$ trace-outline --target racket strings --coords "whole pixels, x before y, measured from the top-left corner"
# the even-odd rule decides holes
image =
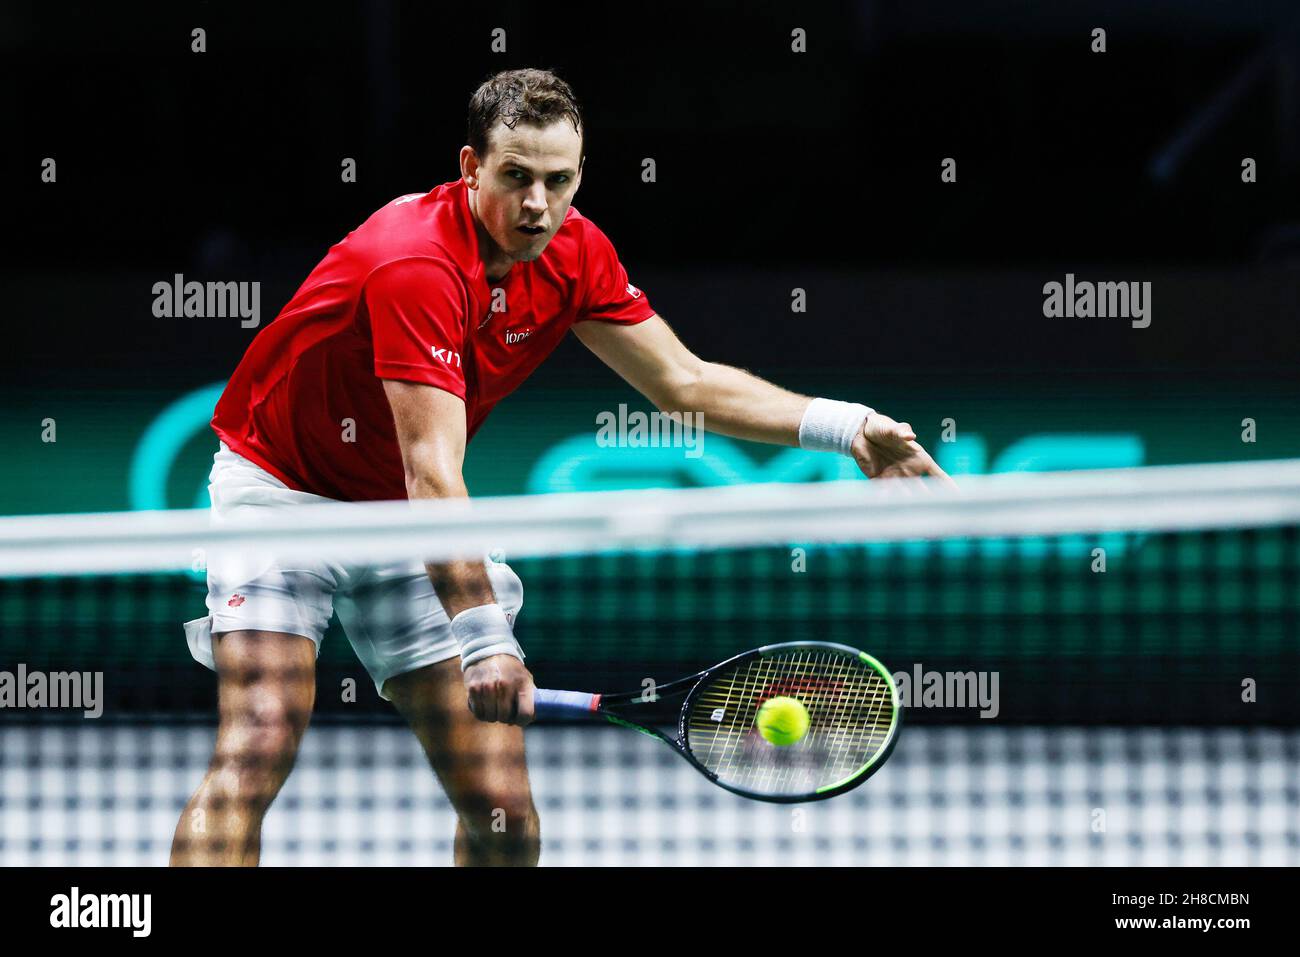
[[[887,677],[862,659],[829,649],[794,649],[742,662],[733,670],[716,676],[694,696],[687,724],[687,745],[694,757],[724,783],[754,793],[777,796],[808,794],[848,781],[866,769],[887,745],[895,724],[894,695]],[[810,726],[804,737],[792,745],[776,746],[763,739],[756,726],[758,710],[766,700],[780,696],[796,698],[808,712]]]

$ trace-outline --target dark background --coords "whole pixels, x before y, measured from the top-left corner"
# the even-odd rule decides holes
[[[455,179],[468,96],[490,71],[527,65],[553,68],[572,83],[587,110],[589,168],[575,204],[611,235],[632,277],[698,352],[764,370],[900,367],[964,374],[1009,367],[1063,372],[1287,376],[1297,357],[1295,267],[1300,257],[1300,59],[1293,2],[929,2],[862,0],[856,3],[657,4],[616,13],[607,5],[348,3],[283,7],[193,3],[85,8],[54,2],[7,6],[0,31],[7,134],[5,285],[10,288],[10,341],[0,360],[10,385],[76,383],[120,389],[127,369],[152,383],[179,386],[227,375],[252,334],[236,325],[153,319],[151,283],[170,278],[261,280],[266,322],[330,245],[392,197]],[[1044,320],[1041,285],[1070,271],[1081,279],[1154,281],[1155,324],[1142,332],[1110,320]],[[591,368],[581,349],[564,348],[552,365]],[[790,289],[809,290],[809,313],[791,316]],[[190,53],[190,29],[207,29],[207,53]],[[44,156],[58,161],[58,184],[39,181]],[[1242,157],[1257,159],[1258,183],[1240,182]],[[358,183],[340,182],[342,157],[358,161]],[[508,53],[489,52],[492,28],[506,29]],[[1107,53],[1090,53],[1092,28],[1107,29]],[[957,183],[940,183],[942,158],[957,159]],[[791,28],[806,29],[808,53],[791,53]],[[658,182],[640,182],[642,158],[657,160]]]

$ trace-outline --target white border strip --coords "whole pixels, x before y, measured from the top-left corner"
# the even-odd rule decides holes
[[[393,561],[405,555],[426,560],[475,557],[499,549],[510,557],[650,547],[723,547],[965,537],[1005,537],[1111,531],[1163,531],[1300,524],[1300,459],[1259,462],[963,477],[956,491],[922,480],[858,481],[516,496],[472,500],[301,505],[268,511],[263,520],[211,524],[208,510],[96,513],[0,518],[0,576],[189,570],[199,549],[271,549],[282,559],[326,558],[354,563]]]

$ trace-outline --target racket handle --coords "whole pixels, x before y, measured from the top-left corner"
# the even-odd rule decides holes
[[[536,688],[534,692],[534,705],[535,717],[539,719],[568,718],[591,716],[599,707],[601,695],[581,692]]]

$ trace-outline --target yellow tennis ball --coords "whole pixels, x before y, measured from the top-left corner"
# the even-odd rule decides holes
[[[770,743],[781,746],[791,745],[802,739],[809,729],[810,721],[808,711],[802,703],[794,698],[786,696],[778,696],[765,701],[758,711],[756,723],[762,737]]]

